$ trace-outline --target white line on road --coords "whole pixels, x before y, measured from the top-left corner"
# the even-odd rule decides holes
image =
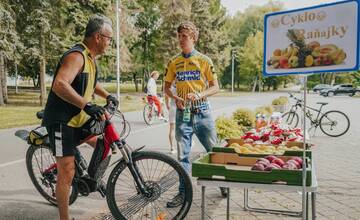
[[[12,165],[19,163],[23,163],[22,162],[26,160],[24,159],[20,159],[18,160],[13,161],[6,163],[0,164],[0,168]]]

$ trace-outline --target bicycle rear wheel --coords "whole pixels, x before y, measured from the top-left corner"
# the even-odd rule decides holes
[[[350,127],[350,123],[349,119],[343,112],[334,110],[335,111],[329,111],[324,114],[320,119],[320,128],[322,132],[329,136],[333,137],[337,137],[342,135],[346,133]]]
[[[192,202],[192,186],[190,178],[181,165],[175,160],[167,155],[156,152],[144,151],[140,151],[132,155],[133,162],[142,178],[145,185],[150,193],[146,196],[139,191],[136,185],[133,177],[124,161],[117,164],[109,176],[109,181],[107,185],[107,202],[113,216],[117,219],[183,219],[190,209]],[[183,179],[185,187],[185,195],[183,204],[174,208],[167,208],[166,203],[171,200],[174,196],[178,194],[180,179]]]
[[[288,125],[289,125],[290,128],[294,128],[297,127],[299,120],[299,115],[295,112],[291,112],[293,111],[285,113],[284,113],[282,117],[282,122]]]
[[[27,170],[31,180],[35,187],[42,196],[53,205],[57,205],[55,193],[57,178],[57,170],[55,157],[53,156],[52,151],[49,147],[45,146],[30,146],[27,151],[26,158],[26,162]],[[77,200],[78,192],[77,187],[72,186],[70,190],[69,201],[69,206]]]
[[[155,112],[152,105],[146,104],[144,107],[143,112],[143,116],[144,120],[147,125],[151,125],[154,121]]]

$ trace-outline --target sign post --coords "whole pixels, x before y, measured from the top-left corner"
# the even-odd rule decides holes
[[[294,74],[304,74],[330,72],[342,72],[359,70],[359,2],[356,0],[345,1],[288,11],[277,12],[265,15],[264,24],[264,52],[263,73],[264,77]],[[307,198],[306,185],[306,122],[305,124],[306,113],[305,109],[306,105],[307,76],[304,75],[304,80],[303,128],[304,130],[302,183],[303,187],[302,194],[302,218],[307,220],[306,209]]]

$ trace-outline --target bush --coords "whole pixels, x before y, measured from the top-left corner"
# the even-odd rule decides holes
[[[284,96],[280,96],[280,97],[275,99],[272,101],[272,105],[285,105],[289,103],[289,99],[288,98]]]
[[[246,128],[253,128],[255,124],[255,116],[254,112],[249,109],[243,108],[241,108],[237,110],[233,113],[233,118],[238,124]]]
[[[255,115],[260,114],[266,115],[267,116],[271,116],[273,114],[274,108],[270,105],[266,105],[268,106],[261,106],[256,108],[255,111]]]
[[[243,130],[241,126],[236,123],[232,118],[228,118],[224,116],[221,116],[216,119],[216,126],[217,136],[219,140],[220,141],[225,139],[226,138],[238,138],[243,135]]]

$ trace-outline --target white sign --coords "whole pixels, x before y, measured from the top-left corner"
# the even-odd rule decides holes
[[[310,73],[350,71],[359,69],[359,38],[358,34],[359,28],[359,3],[355,0],[346,1],[295,10],[272,13],[265,16],[264,47],[264,59],[263,74],[266,76]]]

